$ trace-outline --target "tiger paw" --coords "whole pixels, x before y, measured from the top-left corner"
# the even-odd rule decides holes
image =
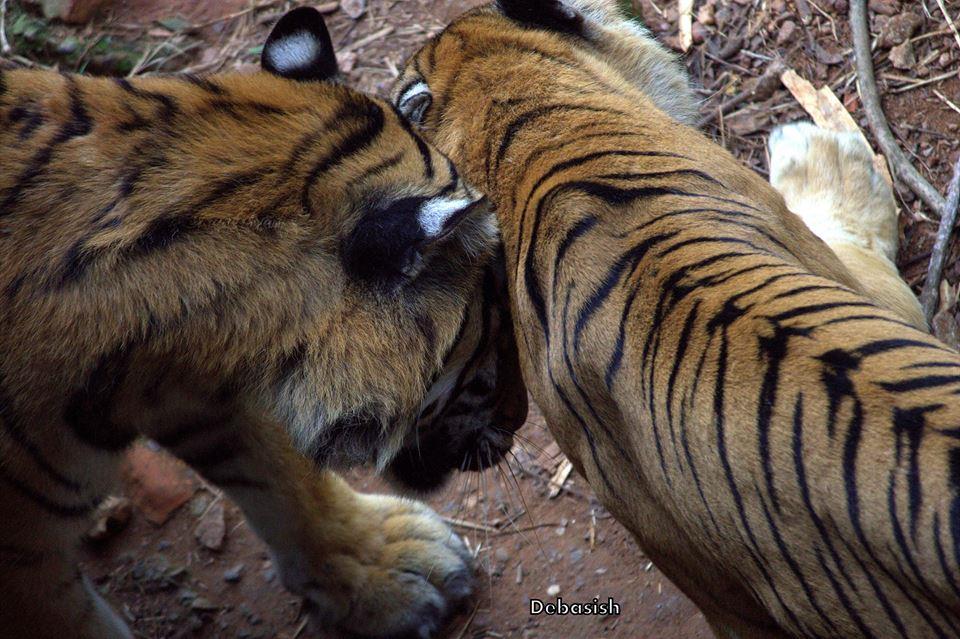
[[[784,198],[789,209],[802,218],[811,230],[829,244],[848,242],[879,253],[891,261],[895,259],[897,246],[896,206],[892,190],[874,164],[873,153],[861,135],[851,132],[836,132],[820,128],[807,121],[781,126],[772,132],[768,143],[770,158],[770,183]]]
[[[368,638],[409,638],[427,639],[440,629],[446,618],[473,592],[473,576],[470,556],[463,543],[432,509],[419,502],[382,495],[357,495],[358,512],[350,523],[351,530],[336,531],[350,537],[343,537],[340,552],[326,556],[313,567],[311,578],[291,580],[284,574],[287,587],[303,597],[314,624],[321,628],[334,626],[353,636]],[[331,529],[347,522],[328,522]]]

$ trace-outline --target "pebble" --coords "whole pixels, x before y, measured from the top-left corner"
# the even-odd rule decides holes
[[[495,551],[495,557],[497,561],[501,562],[505,562],[509,560],[510,556],[508,552],[505,548],[501,547]]]
[[[913,69],[917,62],[911,41],[907,40],[901,44],[891,48],[889,57],[892,64],[896,69],[907,70]]]
[[[557,584],[551,584],[547,589],[547,595],[551,597],[556,597],[560,592],[560,586]]]
[[[240,581],[245,567],[243,563],[239,563],[227,570],[223,574],[223,580],[229,583],[236,583]]]
[[[778,46],[782,46],[792,41],[797,33],[797,24],[791,20],[786,20],[781,26],[777,35],[776,42]]]
[[[219,609],[219,606],[215,604],[205,597],[196,597],[191,603],[191,607],[193,610],[204,611],[214,611]]]
[[[888,48],[892,46],[901,44],[913,36],[913,35],[923,22],[923,18],[915,13],[909,12],[905,12],[889,19],[881,30],[878,39],[878,46],[882,48]]]
[[[870,10],[876,13],[889,16],[897,15],[901,11],[900,0],[870,0],[868,4]]]
[[[570,563],[575,564],[581,561],[583,557],[583,551],[579,549],[573,549],[569,554],[569,559]]]

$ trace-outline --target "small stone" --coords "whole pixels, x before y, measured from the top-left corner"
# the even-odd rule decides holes
[[[715,5],[711,4],[706,4],[701,6],[697,13],[697,22],[703,25],[711,26],[711,25],[715,24]]]
[[[547,589],[547,595],[551,597],[556,597],[560,592],[560,586],[557,584],[551,584]]]
[[[876,13],[889,16],[897,15],[901,11],[900,0],[869,0],[868,6],[870,10]]]
[[[783,46],[793,40],[797,31],[797,26],[795,22],[791,20],[786,20],[781,26],[777,35],[776,42],[777,46]]]
[[[845,14],[848,10],[849,7],[848,0],[833,0],[833,6],[836,13]]]
[[[225,526],[223,502],[221,500],[211,505],[206,513],[197,525],[194,532],[195,536],[201,545],[211,550],[218,551],[222,548],[225,535]]]
[[[887,48],[901,44],[913,36],[913,35],[923,22],[923,17],[909,11],[895,16],[888,20],[880,32],[878,39],[878,45],[882,48]]]
[[[582,550],[578,549],[573,549],[569,554],[569,561],[574,564],[579,563],[582,559],[584,554]]]
[[[505,562],[509,560],[510,556],[508,552],[505,548],[501,547],[495,551],[495,557],[497,561],[501,562]]]
[[[215,611],[219,609],[219,606],[215,604],[208,599],[202,596],[194,599],[191,603],[191,607],[193,610],[204,611]]]
[[[128,525],[132,515],[132,505],[129,499],[115,496],[109,496],[101,502],[97,508],[94,518],[94,524],[85,536],[88,540],[94,542],[100,542],[112,537]]]
[[[366,0],[342,0],[340,4],[341,9],[352,19],[357,20],[367,11]]]
[[[224,572],[223,577],[224,581],[231,583],[235,583],[239,582],[242,576],[245,567],[243,563],[237,564]]]
[[[891,62],[895,68],[903,70],[908,70],[913,68],[917,63],[912,42],[909,39],[901,44],[891,48],[889,56]]]

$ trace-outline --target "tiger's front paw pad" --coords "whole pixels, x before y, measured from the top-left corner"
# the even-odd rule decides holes
[[[351,635],[368,638],[409,638],[427,639],[440,629],[444,621],[474,590],[471,558],[463,543],[433,510],[421,503],[387,496],[360,495],[365,523],[355,552],[332,557],[326,568],[335,571],[349,593],[345,617],[343,608],[338,611],[336,625]],[[304,594],[318,623],[329,620],[330,593],[320,591],[315,587],[308,587]]]

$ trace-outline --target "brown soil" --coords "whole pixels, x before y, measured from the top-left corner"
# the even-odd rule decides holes
[[[445,638],[554,638],[697,639],[711,636],[700,612],[648,561],[625,532],[594,499],[581,477],[572,476],[559,496],[548,498],[548,480],[559,462],[541,417],[534,411],[515,450],[517,459],[501,471],[462,475],[429,502],[457,528],[477,554],[478,594],[466,611],[450,622]],[[216,552],[199,544],[197,526],[223,499],[182,466],[173,468],[174,479],[190,486],[192,497],[161,526],[148,522],[142,496],[137,497],[131,525],[99,546],[85,545],[85,568],[110,601],[129,620],[138,637],[273,637],[289,639],[308,636],[297,600],[282,590],[264,545],[249,530],[235,506],[224,500],[224,542]],[[779,56],[810,81],[829,84],[866,129],[852,77],[853,62],[843,0],[698,0],[695,7],[715,3],[715,21],[700,28],[698,41],[685,59],[703,93],[705,115],[741,90],[746,81],[761,74],[771,58]],[[181,48],[195,42],[198,48],[153,68],[208,71],[252,65],[269,26],[291,3],[241,0],[116,0],[93,24],[76,29],[76,34],[88,39],[103,31],[153,44],[166,38]],[[933,12],[916,32],[916,69],[892,69],[886,50],[876,56],[886,112],[895,132],[922,170],[942,191],[960,146],[960,115],[933,91],[960,103],[960,80],[956,77],[915,88],[901,78],[933,78],[960,66],[960,46],[953,41],[933,3],[927,3]],[[338,11],[326,16],[339,51],[388,27],[391,31],[340,57],[353,86],[382,94],[408,53],[464,8],[482,3],[478,0],[369,0],[368,11],[357,21]],[[779,87],[763,100],[744,103],[708,130],[761,174],[766,172],[765,140],[771,126],[806,117],[786,91]],[[935,228],[912,193],[900,188],[905,239],[900,261],[911,284],[921,285]],[[558,585],[560,596],[575,601],[612,597],[623,611],[616,618],[530,616],[529,598],[547,598],[549,587]],[[668,42],[677,43],[676,3],[664,0],[632,0],[652,30]],[[357,489],[369,491],[390,490],[367,471],[354,471],[348,477]],[[952,283],[960,279],[956,245],[946,273]],[[883,4],[922,13],[921,3],[886,0]],[[960,0],[945,2],[953,17],[960,18]],[[787,22],[796,24],[793,36],[780,38]],[[171,17],[196,26],[179,31]],[[806,20],[800,4],[812,13]],[[72,32],[56,26],[59,35]]]

